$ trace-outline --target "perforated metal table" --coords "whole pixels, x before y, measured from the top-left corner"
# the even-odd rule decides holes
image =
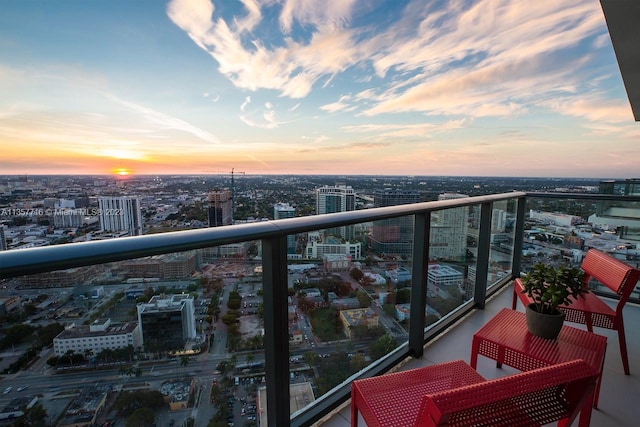
[[[519,370],[526,371],[541,367],[577,359],[583,359],[600,374],[594,397],[594,407],[597,407],[600,386],[607,341],[606,337],[572,327],[564,325],[557,339],[546,339],[535,336],[528,332],[524,313],[504,308],[473,335],[470,364],[475,369],[477,365],[478,354],[497,361],[498,367],[505,364]]]

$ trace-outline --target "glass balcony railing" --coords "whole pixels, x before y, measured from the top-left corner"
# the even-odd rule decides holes
[[[521,271],[526,273],[533,264],[540,262],[579,266],[585,251],[590,248],[596,248],[636,268],[640,267],[640,225],[637,220],[640,216],[640,196],[629,192],[623,195],[600,194],[596,195],[568,194],[563,197],[555,193],[530,193],[527,198],[521,267]],[[595,282],[591,284],[595,292],[608,297],[617,298],[609,289]],[[640,288],[636,287],[631,296],[629,301],[640,302]]]
[[[77,341],[58,334],[48,357],[38,367],[71,373],[55,377],[50,384],[32,382],[32,389],[76,387],[80,377],[93,376],[125,391],[139,383],[172,386],[173,409],[196,404],[201,424],[215,417],[253,421],[258,425],[311,425],[348,399],[350,383],[354,378],[384,373],[409,356],[421,357],[424,345],[474,308],[483,308],[487,298],[538,261],[578,264],[585,247],[598,247],[637,265],[636,247],[613,229],[587,222],[604,199],[637,212],[638,197],[513,192],[323,215],[4,252],[0,253],[0,277],[6,292],[29,302],[29,324],[33,327],[74,324],[97,330],[113,323],[131,328],[111,337],[113,351],[105,342]],[[121,376],[114,382],[112,370]]]

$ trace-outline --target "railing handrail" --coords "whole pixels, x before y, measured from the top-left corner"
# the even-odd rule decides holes
[[[18,276],[125,260],[223,245],[328,228],[418,214],[423,214],[444,209],[467,206],[512,199],[526,196],[524,192],[506,193],[418,203],[336,213],[216,227],[171,232],[140,236],[111,239],[6,251],[0,252],[0,278],[9,278]]]
[[[561,197],[565,199],[576,199],[600,201],[614,201],[635,202],[640,201],[640,196],[630,195],[603,194],[589,193],[556,192],[555,192],[525,192],[527,197],[538,198],[546,198],[557,199]]]

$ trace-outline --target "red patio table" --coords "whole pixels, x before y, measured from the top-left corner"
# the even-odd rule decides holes
[[[597,407],[606,347],[607,338],[603,336],[569,326],[564,325],[557,339],[546,339],[535,336],[528,332],[524,313],[505,308],[499,312],[473,335],[470,365],[475,369],[477,365],[478,354],[497,361],[498,367],[505,364],[521,371],[526,371],[576,359],[582,359],[599,373],[598,382],[594,396],[594,407]]]

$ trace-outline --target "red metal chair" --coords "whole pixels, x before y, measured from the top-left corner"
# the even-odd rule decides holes
[[[594,326],[617,331],[622,361],[625,374],[630,375],[623,319],[623,309],[640,276],[640,271],[596,249],[590,249],[580,267],[585,273],[585,287],[592,277],[619,295],[619,300],[614,310],[596,295],[592,293],[588,293],[582,298],[573,299],[572,304],[559,306],[564,312],[566,321],[583,324],[587,326],[588,331],[593,332]],[[523,291],[523,281],[519,278],[514,281],[512,309],[516,308],[518,297],[524,306],[534,301],[521,291]]]
[[[576,360],[487,381],[462,360],[353,381],[351,394],[351,425],[357,426],[359,411],[369,427],[438,426],[468,426],[473,425],[510,426],[533,426],[559,421],[559,425],[569,425],[581,411],[580,426],[589,426],[594,390],[598,375],[588,364],[581,360]]]

